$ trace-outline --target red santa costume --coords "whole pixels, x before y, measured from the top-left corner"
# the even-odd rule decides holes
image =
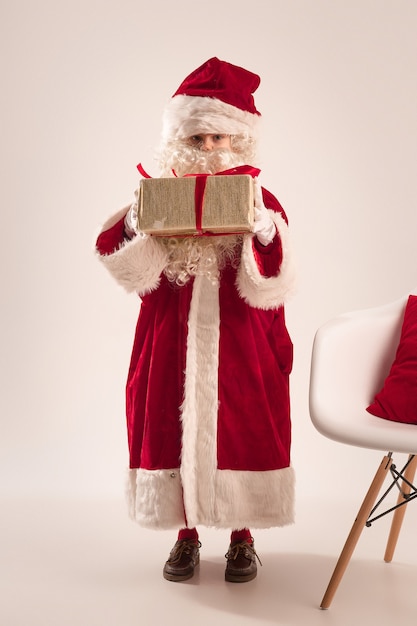
[[[196,238],[191,242],[199,251],[197,261],[181,280],[175,270],[169,240],[151,236],[126,237],[125,218],[128,208],[123,209],[105,223],[95,246],[100,260],[122,286],[140,296],[141,303],[126,389],[127,422],[130,462],[128,494],[131,516],[143,526],[155,529],[174,529],[202,525],[219,528],[265,528],[285,525],[293,522],[294,474],[290,458],[291,427],[290,422],[289,377],[292,365],[292,344],[285,325],[284,304],[293,288],[294,272],[285,213],[275,197],[263,188],[263,202],[276,227],[276,233],[271,243],[264,247],[253,233],[235,238],[234,247],[222,254],[217,254],[219,238]],[[227,133],[253,143],[256,136],[259,117],[252,95],[259,83],[259,76],[212,58],[188,77],[167,104],[163,126],[164,155],[179,141],[198,133]]]

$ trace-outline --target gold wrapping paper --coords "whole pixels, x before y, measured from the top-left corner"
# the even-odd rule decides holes
[[[159,178],[141,179],[140,184],[138,214],[138,227],[142,232],[156,236],[181,236],[198,234],[196,215],[195,196],[196,176],[180,178]],[[216,176],[207,176],[202,208],[202,232],[221,234],[251,232],[254,220],[254,203],[253,178],[249,175],[220,175]]]

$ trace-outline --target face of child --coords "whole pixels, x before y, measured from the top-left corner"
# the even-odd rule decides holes
[[[194,135],[189,138],[188,143],[192,146],[200,150],[208,152],[218,149],[224,149],[231,150],[231,139],[230,135],[224,134],[197,134],[199,135]]]

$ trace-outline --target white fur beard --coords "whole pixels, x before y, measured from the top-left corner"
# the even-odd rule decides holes
[[[245,164],[244,154],[233,152],[227,149],[218,149],[207,152],[193,146],[188,145],[182,141],[175,141],[170,143],[165,147],[160,155],[161,176],[176,176],[181,177],[187,174],[197,174],[201,173],[212,174],[241,165]]]
[[[165,274],[170,281],[182,286],[193,276],[204,275],[213,283],[218,280],[219,272],[227,262],[234,264],[238,262],[242,245],[242,237],[238,235],[223,235],[225,236],[196,237],[180,239],[176,238],[161,239],[160,243],[168,250],[169,261],[164,271]]]

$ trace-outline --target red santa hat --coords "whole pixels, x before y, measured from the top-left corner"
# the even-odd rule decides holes
[[[260,77],[252,72],[213,57],[199,67],[186,77],[172,97],[164,111],[162,137],[166,141],[189,137],[195,134],[206,133],[245,134],[251,137],[256,137],[260,114],[256,109],[253,94],[260,84]]]

